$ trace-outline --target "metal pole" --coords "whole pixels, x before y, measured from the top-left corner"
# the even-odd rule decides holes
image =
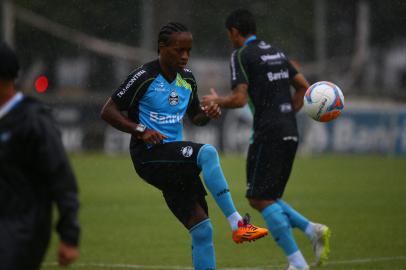
[[[317,64],[317,72],[320,78],[321,77],[325,76],[325,71],[327,54],[326,47],[326,15],[325,17],[326,9],[326,0],[314,0],[315,16],[314,22],[315,36],[315,52]]]
[[[153,31],[154,5],[153,1],[149,0],[143,0],[142,3],[142,23],[141,28],[142,26],[141,46],[142,48],[150,50],[156,50],[153,46],[153,39],[154,35]]]
[[[3,22],[2,20],[3,30],[3,34],[2,38],[9,46],[14,47],[14,31],[15,23],[14,8],[12,2],[12,0],[3,0],[2,9],[2,14]]]

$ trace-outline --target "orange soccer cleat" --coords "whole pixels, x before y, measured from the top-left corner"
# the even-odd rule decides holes
[[[250,219],[250,217],[247,213],[244,218],[238,222],[238,229],[233,231],[232,237],[234,242],[237,243],[242,243],[246,241],[250,241],[248,242],[254,241],[267,235],[268,234],[268,230],[264,228],[257,227],[249,223]]]

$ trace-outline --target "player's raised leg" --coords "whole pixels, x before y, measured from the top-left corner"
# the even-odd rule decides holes
[[[221,168],[218,154],[216,150],[213,146],[207,144],[202,146],[198,154],[197,161],[199,166],[202,170],[204,182],[221,210],[228,220],[233,231],[233,239],[237,244],[246,241],[251,241],[263,237],[268,234],[267,229],[257,227],[249,223],[249,218],[243,218],[238,212],[235,207],[229,190],[228,185]]]

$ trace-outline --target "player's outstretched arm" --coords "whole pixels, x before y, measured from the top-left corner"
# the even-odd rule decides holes
[[[302,108],[304,95],[306,91],[309,86],[309,84],[305,78],[301,73],[297,73],[293,78],[291,81],[291,85],[295,88],[295,92],[292,97],[293,106],[295,111],[297,112]]]
[[[202,106],[207,106],[214,103],[219,105],[220,107],[225,108],[239,108],[243,107],[247,104],[248,98],[248,85],[246,84],[238,84],[233,90],[231,94],[230,95],[222,96],[218,96],[218,95],[215,89],[211,88],[210,91],[211,93],[202,97]]]

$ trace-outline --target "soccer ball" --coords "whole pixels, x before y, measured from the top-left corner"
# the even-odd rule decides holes
[[[320,81],[310,86],[307,90],[304,97],[304,111],[312,118],[317,121],[324,122],[328,122],[335,119],[340,116],[342,111],[344,107],[344,97],[342,92],[338,86],[330,82],[324,81]]]

